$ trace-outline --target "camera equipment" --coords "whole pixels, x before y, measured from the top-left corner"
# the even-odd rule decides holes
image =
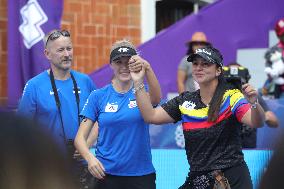
[[[245,83],[242,83],[241,77],[237,76],[225,76],[226,81],[231,84],[236,88],[240,90],[242,89],[242,85]]]
[[[237,65],[232,65],[228,67],[226,66],[224,66],[223,69],[224,76],[227,82],[232,84],[236,88],[241,90],[243,84],[248,83],[248,82],[251,77],[247,68]]]
[[[224,66],[223,69],[224,78],[225,78],[227,82],[231,84],[235,87],[239,89],[241,89],[241,86],[246,83],[248,83],[248,82],[251,77],[247,68],[241,66],[235,63],[227,67],[228,66]],[[255,148],[256,146],[256,129],[254,128],[250,128],[250,127],[243,124],[241,133],[242,145],[243,148]]]

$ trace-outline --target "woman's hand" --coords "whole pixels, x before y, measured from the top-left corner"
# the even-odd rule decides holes
[[[257,103],[258,96],[257,92],[251,85],[247,83],[242,86],[242,90],[243,94],[248,101],[251,105],[251,108],[246,112],[242,118],[241,122],[253,128],[258,128],[263,126],[265,115],[264,111],[260,104]]]
[[[93,155],[92,156],[91,154],[90,159],[87,160],[88,164],[88,169],[91,174],[95,177],[99,179],[103,179],[105,175],[105,170],[101,162]]]
[[[257,90],[256,90],[248,83],[244,84],[242,87],[242,91],[245,97],[248,101],[250,104],[254,104],[257,100],[257,96],[258,96]]]
[[[144,79],[146,68],[148,68],[149,64],[144,59],[137,55],[133,56],[129,59],[129,68],[131,76],[133,81],[138,83],[142,83]]]

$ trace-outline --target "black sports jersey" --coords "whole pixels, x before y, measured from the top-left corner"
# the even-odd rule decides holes
[[[244,161],[242,150],[240,134],[241,132],[241,125],[240,121],[249,108],[250,107],[243,95],[238,89],[227,89],[223,96],[223,101],[220,109],[219,116],[216,122],[207,122],[209,108],[201,101],[199,90],[195,92],[185,92],[162,105],[162,108],[176,121],[182,120],[183,131],[185,139],[185,146],[187,157],[191,171],[207,171],[231,167]]]

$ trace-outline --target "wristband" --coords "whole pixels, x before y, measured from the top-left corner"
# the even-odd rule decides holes
[[[133,93],[135,94],[140,90],[144,88],[144,83],[142,83],[137,87],[135,88],[134,86]]]
[[[258,100],[258,98],[254,103],[250,103],[251,107],[251,109],[256,109],[257,108]]]

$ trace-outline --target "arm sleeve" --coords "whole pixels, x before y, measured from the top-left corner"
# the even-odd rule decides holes
[[[88,76],[87,78],[88,82],[87,80],[88,84],[89,87],[91,93],[92,91],[97,89],[97,86],[96,85],[90,77]]]
[[[187,71],[188,70],[190,65],[188,64],[191,64],[187,61],[187,57],[184,57],[180,62],[178,68],[180,70],[184,70],[186,73]]]
[[[89,96],[80,114],[80,116],[89,118],[90,119],[95,122],[96,121],[97,121],[98,114],[99,110],[99,106],[98,101],[100,100],[98,100],[99,98],[97,94],[97,91],[93,91]]]
[[[169,116],[173,118],[175,121],[175,123],[181,120],[181,112],[179,108],[179,105],[182,99],[182,95],[178,96],[161,105],[162,108],[167,112]]]
[[[18,115],[24,116],[29,118],[32,119],[34,118],[36,111],[36,91],[35,87],[33,83],[29,81],[30,82],[27,82],[24,88],[22,96],[20,100],[17,112]]]
[[[250,108],[250,106],[248,102],[244,97],[242,93],[238,90],[238,92],[234,93],[230,98],[230,103],[231,109],[233,113],[236,117],[239,122],[241,122],[241,120],[244,115]]]

